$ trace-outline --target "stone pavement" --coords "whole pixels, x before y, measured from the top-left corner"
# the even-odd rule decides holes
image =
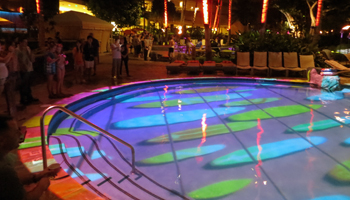
[[[155,79],[174,78],[189,77],[192,75],[188,75],[184,72],[179,74],[167,74],[165,65],[167,64],[166,62],[144,61],[143,59],[139,59],[131,55],[129,61],[129,68],[131,77],[127,77],[126,74],[125,68],[123,68],[123,72],[122,79],[114,84],[120,84],[139,81],[143,81]],[[74,71],[68,69],[66,75],[64,93],[75,94],[88,91],[99,88],[113,85],[111,77],[111,71],[112,59],[111,54],[104,54],[100,56],[100,63],[97,70],[97,75],[92,77],[91,83],[83,84],[73,84],[74,78]],[[30,105],[21,111],[18,111],[18,120],[21,125],[24,122],[49,106],[55,103],[59,99],[49,99],[46,88],[46,82],[32,86],[33,96],[39,99],[39,103]],[[6,102],[4,96],[0,96],[0,113],[6,113]],[[225,76],[221,71],[214,75],[195,75],[195,77],[221,76]],[[17,102],[19,102],[19,94],[17,90],[16,95]]]

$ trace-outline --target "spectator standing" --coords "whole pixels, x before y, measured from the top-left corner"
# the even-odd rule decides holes
[[[149,40],[147,35],[144,41],[144,60],[147,61],[148,59],[148,54],[149,48],[150,44],[149,46]]]
[[[112,64],[112,80],[114,77],[118,77],[116,78],[119,79],[121,78],[118,72],[121,70],[121,52],[120,41],[119,37],[116,37],[115,40],[116,41],[112,44],[111,45],[113,61]]]
[[[153,45],[153,41],[154,39],[152,34],[150,34],[148,38],[148,46],[149,44],[148,49],[148,53],[147,57],[151,57],[148,55],[150,55]]]
[[[16,199],[20,200],[27,199],[39,199],[49,186],[50,182],[49,177],[56,176],[61,168],[54,170],[48,170],[47,168],[43,171],[35,173],[26,172],[22,171],[15,171],[15,167],[13,161],[10,160],[11,152],[19,147],[20,137],[23,133],[18,129],[17,124],[12,118],[5,116],[0,116],[0,199],[7,200]],[[28,185],[31,184],[35,184],[35,187],[30,191],[26,192],[23,185]]]
[[[63,43],[60,37],[60,32],[56,32],[55,39],[57,41],[54,41],[58,44],[62,44]],[[48,41],[49,43],[52,41]]]
[[[83,52],[85,65],[86,71],[88,77],[88,81],[92,80],[91,79],[91,73],[93,66],[94,68],[95,53],[95,49],[93,45],[92,44],[93,40],[92,36],[88,36],[87,41],[84,46]]]
[[[174,38],[175,37],[171,36],[169,42],[170,48],[169,46],[168,55],[170,61],[172,59],[174,55],[173,56],[174,52],[174,49],[175,45]]]
[[[140,58],[141,58],[141,47],[142,49],[141,37],[142,36],[138,35],[136,40],[137,42],[137,57]]]
[[[184,53],[188,54],[191,54],[192,42],[190,37],[188,36],[185,41],[186,45],[186,52]]]
[[[128,58],[129,53],[128,49],[127,40],[125,36],[121,43],[122,44],[121,48],[122,62],[121,61],[120,75],[122,75],[122,71],[123,63],[124,63],[126,71],[128,77],[130,77],[128,66],[128,64],[129,56]]]
[[[132,42],[134,49],[134,56],[137,57],[138,57],[138,35],[135,35],[133,38]]]
[[[11,58],[7,64],[8,73],[8,77],[5,84],[5,89],[7,106],[9,115],[12,117],[16,118],[16,112],[17,112],[16,108],[15,91],[16,81],[18,77],[17,59],[15,55],[15,52],[16,46],[14,42],[9,42],[7,45],[7,50],[8,54],[7,57],[10,53],[11,57]]]
[[[58,98],[59,96],[58,91],[55,92],[57,92],[56,95],[54,91],[55,87],[55,82],[54,77],[57,73],[57,63],[56,63],[59,59],[59,58],[56,54],[56,44],[53,42],[52,41],[49,45],[49,50],[46,57],[46,64],[47,82],[47,88],[50,100],[51,99]]]
[[[93,55],[94,57],[94,64],[93,68],[94,72],[92,75],[94,76],[96,75],[97,65],[99,62],[99,46],[100,48],[99,42],[96,38],[95,40],[93,33],[90,33],[89,37],[90,35],[92,38]]]
[[[32,96],[31,85],[31,74],[33,70],[33,67],[32,62],[34,61],[34,57],[31,52],[31,50],[28,46],[28,40],[24,38],[20,38],[18,48],[16,49],[16,53],[18,68],[20,72],[20,77],[21,81],[20,88],[20,103],[23,105],[29,105],[30,103],[40,101]]]
[[[84,83],[86,82],[83,77],[84,67],[83,51],[82,42],[83,41],[79,40],[76,42],[76,46],[73,49],[74,66],[76,78],[76,83]]]
[[[7,54],[4,50],[5,50],[5,44],[2,42],[0,42],[0,96],[4,90],[6,80],[8,76],[8,70],[6,64],[9,62],[12,57],[12,55],[11,54]]]
[[[65,73],[65,67],[67,63],[66,59],[66,55],[62,53],[63,45],[59,44],[57,44],[56,51],[56,55],[58,59],[57,62],[57,96],[60,97],[67,97],[72,95],[64,94],[62,91],[64,81]]]
[[[128,40],[129,47],[130,51],[128,52],[132,53],[133,47],[133,38],[132,34],[130,34]]]

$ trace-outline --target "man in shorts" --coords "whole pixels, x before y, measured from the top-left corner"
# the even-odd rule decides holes
[[[87,76],[88,81],[92,80],[91,79],[91,75],[93,67],[94,69],[95,51],[94,46],[92,44],[93,40],[92,36],[88,36],[87,39],[87,41],[84,46],[83,53],[85,65]]]
[[[174,56],[174,50],[175,44],[173,36],[172,35],[169,41],[169,45],[170,45],[168,53],[169,60],[171,61]]]

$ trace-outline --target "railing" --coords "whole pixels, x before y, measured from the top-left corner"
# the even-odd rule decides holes
[[[57,109],[71,116],[88,125],[92,127],[100,132],[117,141],[130,148],[131,149],[132,157],[132,169],[131,174],[136,173],[135,168],[135,151],[133,147],[133,146],[117,137],[113,135],[99,127],[71,111],[61,106],[55,105],[48,107],[43,113],[40,120],[41,132],[42,155],[43,159],[43,169],[47,168],[47,157],[46,152],[45,131],[45,127],[44,120],[46,115],[50,110]]]

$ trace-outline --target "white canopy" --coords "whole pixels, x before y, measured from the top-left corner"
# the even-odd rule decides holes
[[[73,11],[69,11],[62,14],[57,15],[53,17],[53,21],[59,26],[70,27],[80,27],[81,29],[88,30],[110,30],[110,31],[115,27],[108,22],[100,19],[96,17],[83,13]]]

